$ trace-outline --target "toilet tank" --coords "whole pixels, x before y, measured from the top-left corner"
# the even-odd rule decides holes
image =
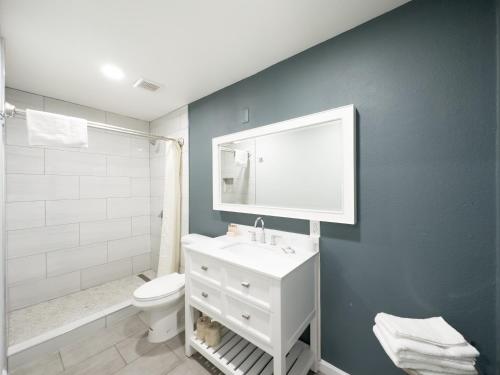
[[[194,243],[202,240],[209,239],[210,237],[194,233],[190,234],[189,234],[182,236],[181,241],[181,257],[179,273],[183,273],[185,272],[184,259],[184,253],[185,245]]]

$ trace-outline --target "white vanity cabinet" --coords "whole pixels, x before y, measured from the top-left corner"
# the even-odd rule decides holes
[[[232,254],[231,249],[224,250],[224,241],[217,244],[216,240],[187,247],[185,252],[186,270],[186,355],[191,355],[194,349],[198,351],[226,374],[263,374],[283,375],[287,373],[305,375],[312,366],[314,357],[313,349],[298,340],[309,324],[313,325],[317,324],[317,286],[319,256],[317,252],[308,252],[293,254],[280,253],[282,249],[276,248],[277,253],[270,257],[256,245],[253,254]],[[195,338],[194,327],[200,311],[218,321],[228,329],[219,348],[209,348],[201,341]],[[245,251],[252,251],[251,246],[246,245]]]

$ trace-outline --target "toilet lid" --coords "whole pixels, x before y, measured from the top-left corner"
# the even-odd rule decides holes
[[[144,284],[135,290],[134,295],[133,293],[135,299],[143,301],[150,300],[154,300],[166,297],[179,291],[183,289],[185,284],[185,278],[184,274],[173,273],[152,280]]]

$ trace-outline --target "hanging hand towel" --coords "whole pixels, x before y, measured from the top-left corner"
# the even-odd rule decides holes
[[[425,319],[413,319],[403,318],[384,313],[378,313],[375,318],[375,322],[380,326],[384,327],[389,333],[395,337],[404,338],[425,342],[443,347],[448,347],[466,344],[466,341],[462,335],[452,327],[441,317],[436,317]]]
[[[35,146],[55,146],[76,147],[80,148],[84,147],[88,147],[87,122],[85,119],[38,111],[27,109],[26,114],[29,144]]]
[[[235,150],[234,153],[234,158],[236,166],[245,167],[246,167],[248,163],[248,159],[249,155],[247,151],[241,150]]]
[[[405,361],[400,359],[391,349],[388,342],[378,329],[377,324],[373,328],[374,333],[386,353],[396,366],[403,369],[411,369],[418,370],[420,373],[421,370],[434,372],[440,374],[468,375],[477,375],[477,372],[473,366],[471,365],[466,368],[459,369],[447,367],[426,362],[421,362]]]

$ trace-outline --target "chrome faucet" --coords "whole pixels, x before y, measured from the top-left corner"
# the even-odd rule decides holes
[[[260,220],[261,223],[261,229],[259,237],[259,242],[264,243],[265,243],[265,226],[264,221],[262,217],[258,217],[255,221],[254,224],[254,228],[258,229],[257,228],[257,226]]]

